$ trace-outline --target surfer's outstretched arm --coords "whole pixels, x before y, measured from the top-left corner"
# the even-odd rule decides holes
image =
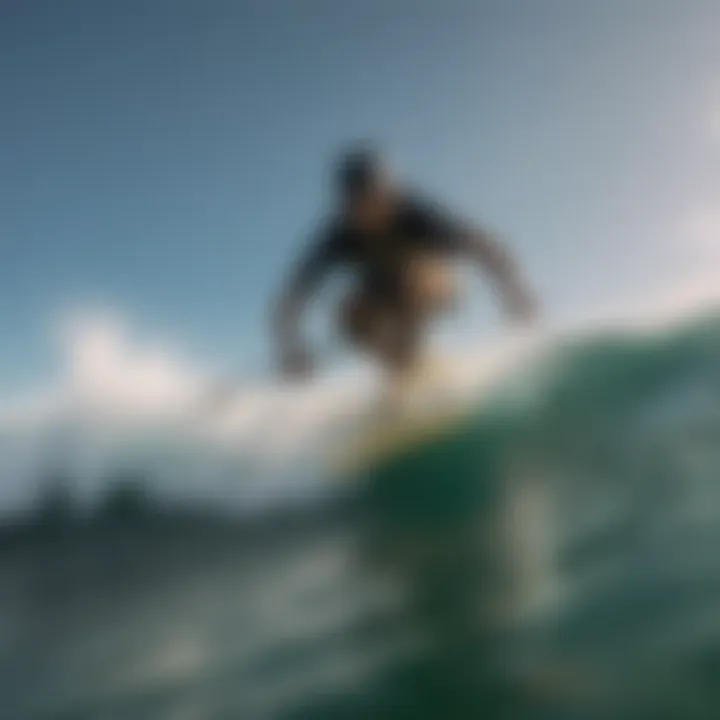
[[[536,312],[535,300],[529,287],[522,275],[515,259],[502,242],[488,231],[475,229],[466,234],[465,247],[467,252],[493,280],[507,310],[514,319],[525,321],[533,319]]]
[[[534,314],[534,304],[531,293],[520,272],[514,258],[501,241],[491,232],[457,215],[438,204],[424,200],[411,205],[411,221],[421,234],[435,238],[439,249],[450,251],[453,255],[463,257],[478,265],[493,281],[507,310],[514,318],[523,320],[530,319]]]
[[[335,261],[335,254],[330,244],[324,241],[314,246],[297,262],[285,284],[278,301],[273,309],[272,326],[283,372],[292,375],[307,375],[311,369],[311,362],[300,327],[303,313],[327,273]]]

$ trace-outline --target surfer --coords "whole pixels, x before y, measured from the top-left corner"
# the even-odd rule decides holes
[[[274,324],[282,372],[289,377],[306,377],[313,371],[312,356],[299,330],[302,312],[325,276],[333,269],[348,268],[357,282],[339,312],[339,331],[353,346],[370,355],[395,379],[410,377],[423,357],[423,340],[432,321],[456,307],[458,289],[450,267],[453,261],[465,259],[475,262],[492,278],[509,317],[521,321],[531,320],[535,311],[532,296],[508,250],[488,232],[471,225],[436,203],[415,194],[395,182],[383,158],[375,150],[358,147],[344,153],[334,169],[335,210],[318,231],[314,240],[294,267],[275,309]]]

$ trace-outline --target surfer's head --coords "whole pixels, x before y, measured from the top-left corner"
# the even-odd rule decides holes
[[[377,149],[365,145],[353,147],[343,152],[337,162],[334,175],[336,191],[339,197],[344,213],[353,224],[369,227],[382,223],[388,214],[392,199],[392,188],[389,171],[386,162]]]

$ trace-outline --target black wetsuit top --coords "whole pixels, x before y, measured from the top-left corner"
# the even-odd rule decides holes
[[[470,249],[473,234],[466,224],[435,204],[408,195],[399,201],[388,227],[379,233],[364,233],[353,230],[341,220],[333,220],[320,232],[319,236],[299,265],[297,279],[299,286],[311,286],[331,267],[347,267],[357,273],[364,291],[389,298],[395,297],[401,286],[403,267],[408,258],[419,252],[444,256],[462,254]]]

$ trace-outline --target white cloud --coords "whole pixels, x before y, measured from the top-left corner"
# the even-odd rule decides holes
[[[203,382],[202,373],[170,348],[156,343],[143,343],[119,317],[110,315],[83,314],[70,316],[61,323],[60,333],[64,379],[70,394],[79,402],[92,407],[120,413],[147,414],[175,412],[188,405],[200,392]]]

